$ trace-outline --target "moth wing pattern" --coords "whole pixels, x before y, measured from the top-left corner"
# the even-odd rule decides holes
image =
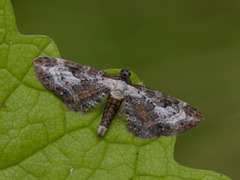
[[[87,112],[100,105],[106,98],[109,93],[109,88],[107,88],[103,82],[103,78],[113,78],[112,76],[106,73],[87,66],[81,65],[77,63],[61,59],[49,57],[39,57],[34,60],[34,65],[36,72],[38,78],[45,88],[46,88],[52,92],[61,99],[68,109],[75,111]]]
[[[126,91],[125,112],[125,116],[127,128],[131,131],[137,136],[142,138],[149,139],[156,137],[162,136],[171,136],[179,134],[184,132],[193,127],[203,120],[203,116],[197,109],[182,101],[168,95],[162,93],[139,85],[134,84],[129,86],[127,93]]]
[[[119,105],[123,102],[122,108],[124,108],[126,124],[127,128],[137,136],[141,138],[149,139],[161,136],[173,136],[184,132],[193,127],[203,120],[202,114],[195,108],[184,102],[173,97],[157,91],[138,85],[131,83],[130,77],[131,75],[128,69],[122,69],[119,76],[113,76],[102,71],[73,62],[62,59],[49,57],[38,57],[33,61],[37,77],[44,87],[53,93],[62,100],[69,110],[87,112],[100,105],[108,96],[108,101],[106,106],[99,126],[98,135],[103,136],[119,108]]]

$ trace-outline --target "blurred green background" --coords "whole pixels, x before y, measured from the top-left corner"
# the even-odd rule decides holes
[[[227,175],[234,179],[240,179],[240,129],[240,5],[240,1],[204,0],[200,1],[190,0],[183,1],[177,0],[170,1],[162,0],[153,0],[149,1],[141,0],[104,1],[94,0],[85,1],[77,0],[41,0],[37,1],[23,0],[11,0],[14,10],[19,31],[24,34],[40,34],[50,36],[56,43],[60,51],[62,58],[75,61],[101,70],[106,66],[116,68],[129,68],[137,74],[147,87],[164,92],[187,102],[196,107],[203,113],[205,120],[198,126],[186,133],[178,136],[175,151],[175,158],[178,163],[189,167],[213,170]]]

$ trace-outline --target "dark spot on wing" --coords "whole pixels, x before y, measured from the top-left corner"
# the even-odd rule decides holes
[[[76,68],[70,67],[69,70],[72,74],[74,77],[76,73]]]
[[[162,107],[165,108],[169,106],[172,106],[172,102],[166,99],[161,99],[160,102]]]

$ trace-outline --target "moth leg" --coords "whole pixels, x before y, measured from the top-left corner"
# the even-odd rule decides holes
[[[122,115],[123,114],[124,114],[126,110],[125,107],[124,109],[126,100],[124,99],[120,108],[120,112],[118,112],[117,123],[117,131],[119,128],[119,122],[120,118]]]

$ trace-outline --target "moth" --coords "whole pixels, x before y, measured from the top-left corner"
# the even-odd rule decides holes
[[[130,79],[131,73],[128,69],[122,69],[119,74],[121,75],[113,76],[104,72],[90,67],[66,60],[50,57],[38,57],[33,61],[37,77],[44,87],[61,99],[68,109],[77,112],[88,112],[97,107],[107,100],[99,126],[98,131],[98,138],[104,135],[118,111],[120,107],[124,109],[124,113],[126,126],[135,136],[146,139],[149,139],[161,136],[173,136],[184,132],[195,126],[204,119],[203,118],[202,114],[195,108],[185,102],[165,94],[140,85],[134,84],[133,85]]]

